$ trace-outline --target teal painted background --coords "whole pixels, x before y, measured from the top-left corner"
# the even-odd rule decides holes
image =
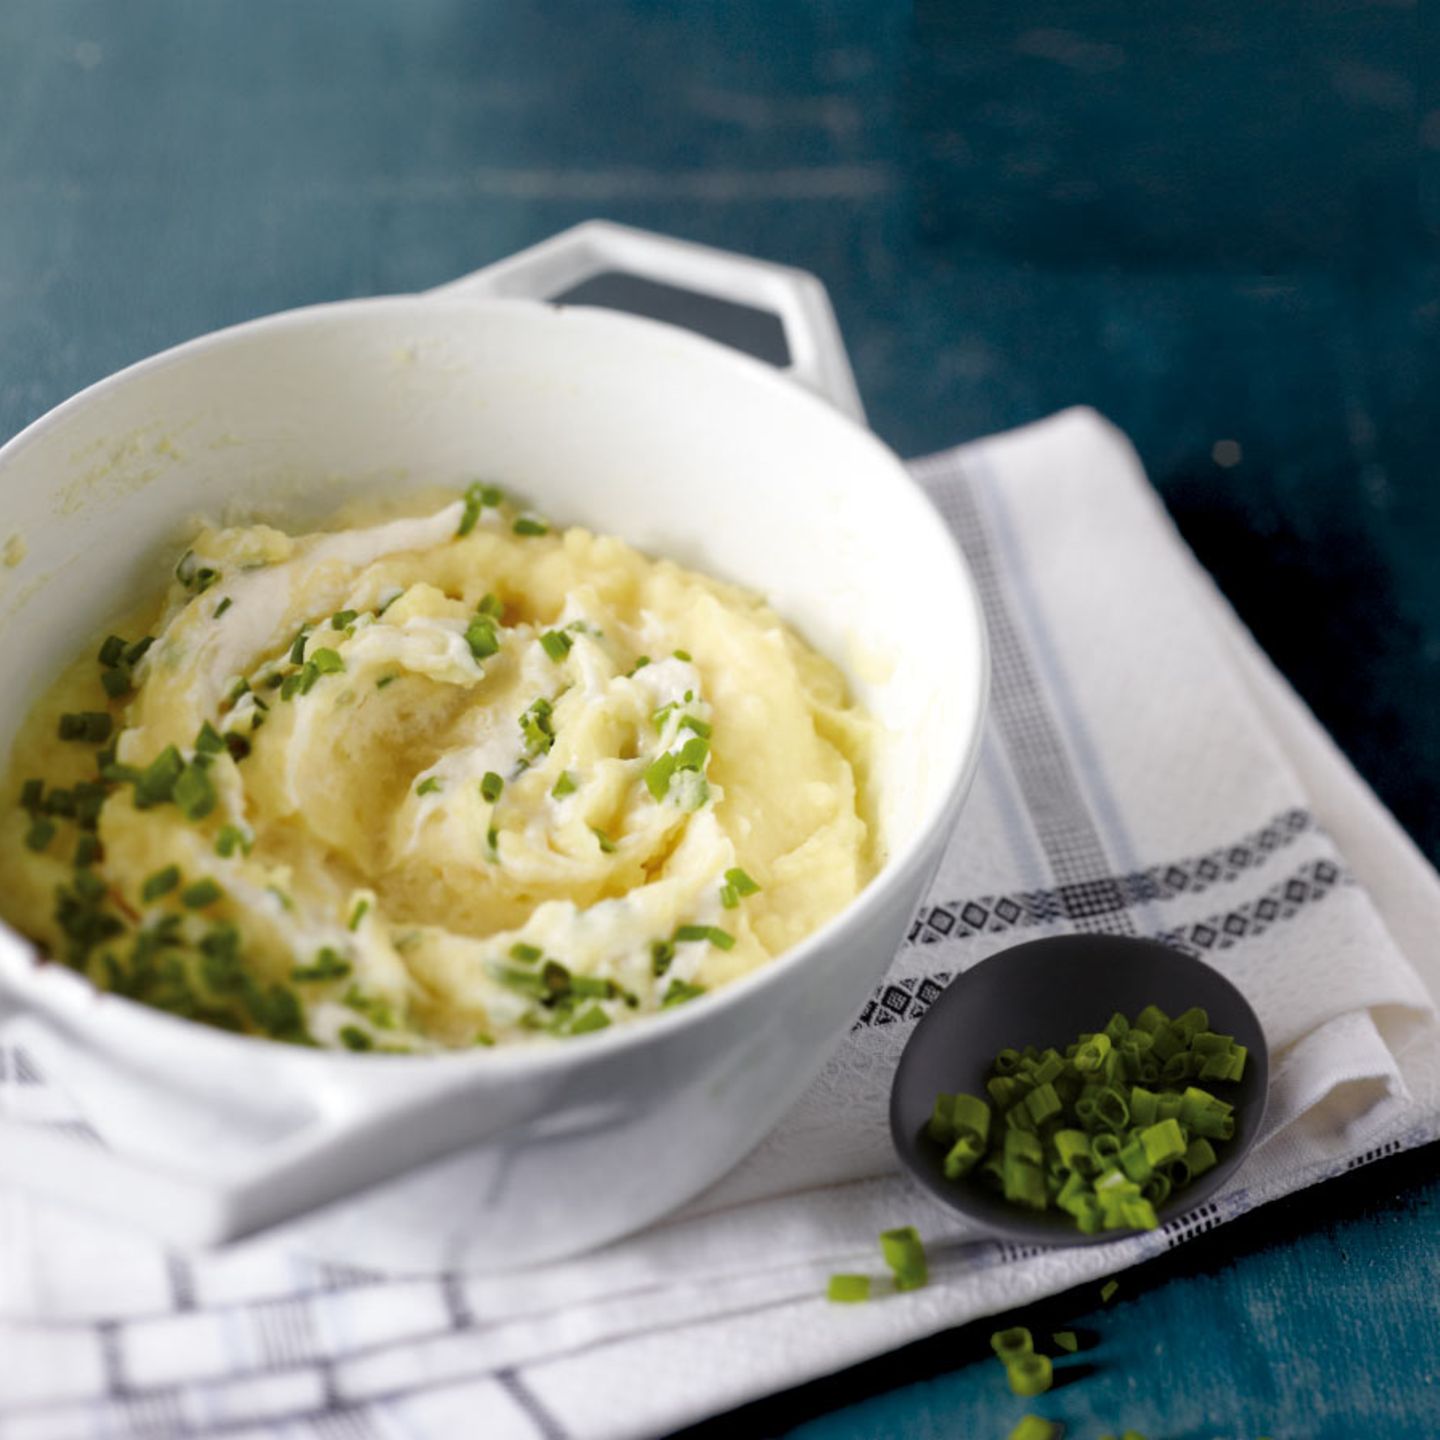
[[[1086,400],[1130,432],[1182,529],[1253,629],[1431,856],[1440,856],[1440,405],[1440,177],[1440,51],[1433,16],[1405,1],[1130,5],[1111,0],[1010,4],[764,3],[464,3],[460,0],[0,0],[0,437],[121,364],[215,327],[300,303],[432,285],[598,214],[803,265],[831,288],[875,429],[904,454],[921,453]],[[1153,1437],[1439,1435],[1440,1163],[1426,1150],[1273,1208],[1133,1274],[1103,1312],[1091,1293],[1060,1298],[1040,1323],[1077,1322],[1094,1340],[1044,1406],[1085,1435],[1130,1424]],[[948,1335],[697,1429],[693,1438],[796,1433],[810,1440],[1005,1435],[1019,1410],[983,1354],[989,1325]]]

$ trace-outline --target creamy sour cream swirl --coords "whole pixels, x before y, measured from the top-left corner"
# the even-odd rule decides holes
[[[577,528],[556,534],[485,485],[431,515],[295,538],[261,525],[201,532],[144,639],[118,635],[76,664],[38,705],[15,747],[10,784],[16,801],[0,832],[0,875],[8,918],[99,984],[204,1021],[322,1046],[409,1050],[534,1042],[600,1030],[693,999],[778,955],[851,900],[874,868],[861,797],[870,723],[847,701],[840,676],[751,595]]]

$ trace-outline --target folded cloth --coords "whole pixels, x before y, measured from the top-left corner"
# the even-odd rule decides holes
[[[983,599],[993,647],[993,710],[975,789],[927,899],[890,971],[815,1087],[750,1158],[680,1215],[597,1254],[513,1276],[383,1276],[305,1259],[302,1226],[207,1256],[180,1256],[13,1193],[0,1199],[0,1437],[154,1436],[224,1429],[234,1435],[611,1437],[654,1435],[927,1335],[1140,1262],[1271,1199],[1440,1134],[1440,1054],[1433,998],[1440,993],[1440,881],[1263,656],[1175,534],[1125,439],[1093,413],[1079,410],[914,464],[966,551]],[[898,1175],[886,1131],[888,1083],[911,1026],[955,973],[1020,940],[1078,929],[1151,936],[1203,955],[1248,994],[1275,1052],[1269,1131],[1225,1192],[1155,1232],[1086,1248],[1047,1250],[985,1240]],[[876,1233],[909,1222],[921,1229],[932,1261],[928,1288],[846,1307],[823,1299],[829,1272],[880,1270]],[[0,1100],[12,1117],[85,1130],[22,1048],[4,1054]]]

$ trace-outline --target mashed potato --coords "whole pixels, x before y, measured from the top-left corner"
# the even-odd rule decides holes
[[[870,724],[847,700],[840,676],[751,595],[576,528],[557,534],[486,485],[433,515],[295,538],[264,526],[203,531],[182,559],[160,611],[76,662],[36,707],[16,743],[0,843],[0,901],[10,922],[101,986],[199,1020],[300,1043],[409,1051],[530,1042],[596,1031],[694,998],[763,964],[800,940],[857,895],[874,870],[860,799]]]

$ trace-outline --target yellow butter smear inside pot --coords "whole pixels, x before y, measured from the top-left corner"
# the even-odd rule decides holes
[[[701,996],[789,949],[857,895],[875,868],[861,796],[872,723],[848,701],[841,676],[752,595],[577,528],[558,533],[479,484],[434,514],[296,538],[264,526],[203,531],[183,557],[160,610],[79,659],[36,706],[15,744],[0,846],[0,901],[10,922],[100,986],[201,1021],[300,1043],[413,1051],[542,1041],[604,1029]]]

